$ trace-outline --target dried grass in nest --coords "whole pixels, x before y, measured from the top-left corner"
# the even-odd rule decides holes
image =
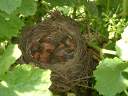
[[[20,47],[23,53],[23,57],[24,59],[27,63],[32,62],[33,62],[42,68],[48,68],[52,70],[51,78],[52,84],[50,88],[50,90],[51,90],[56,93],[62,92],[66,92],[74,90],[78,87],[85,87],[85,88],[89,87],[89,80],[92,74],[92,72],[95,68],[96,65],[98,61],[93,57],[95,55],[95,51],[93,49],[89,49],[87,46],[86,41],[87,43],[86,39],[81,36],[80,32],[80,28],[78,24],[75,21],[68,17],[64,16],[57,12],[53,12],[51,16],[51,17],[27,30],[24,30],[22,34],[20,45]],[[56,60],[57,55],[55,54],[58,52],[59,48],[60,45],[63,44],[62,51],[63,49],[65,53],[66,52],[65,48],[70,48],[70,46],[67,47],[64,43],[66,43],[68,39],[73,41],[69,43],[69,45],[73,44],[74,45],[73,50],[73,57],[66,59],[64,57],[64,60]],[[39,55],[41,59],[38,59],[34,54],[37,52],[39,52],[39,54],[43,54],[44,50],[49,48],[45,48],[40,47],[42,43],[48,43],[53,45],[54,46],[48,45],[50,46],[49,51],[50,49],[48,56],[50,56],[48,60],[44,61],[43,60],[41,61],[42,58],[44,59],[45,57],[44,57],[41,58],[41,55]],[[47,38],[50,38],[50,40],[47,40]],[[43,48],[43,51],[43,52],[38,50],[42,50]],[[69,54],[65,56],[70,56]],[[45,55],[47,59],[46,53]],[[62,56],[63,58],[63,53]]]

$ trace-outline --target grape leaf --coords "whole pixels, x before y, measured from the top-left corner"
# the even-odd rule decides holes
[[[37,7],[36,1],[34,0],[22,0],[22,2],[20,8],[19,7],[18,11],[25,16],[34,15],[36,11]]]
[[[4,11],[9,14],[13,12],[15,10],[17,10],[15,9],[21,5],[21,0],[0,0],[0,8],[3,12]]]
[[[128,88],[128,80],[124,78],[121,74],[121,71],[122,73],[124,69],[128,67],[128,64],[124,63],[121,59],[117,58],[111,59],[107,58],[103,60],[102,60],[98,66],[97,67],[95,71],[94,70],[94,75],[96,79],[96,83],[95,87],[98,91],[99,93],[104,95],[105,96],[115,96],[116,94],[121,92],[126,89],[127,86]]]
[[[12,36],[18,36],[16,35],[20,32],[19,31],[24,24],[23,23],[19,18],[14,15],[8,15],[4,13],[0,13],[0,38],[1,42],[3,40],[11,39]]]
[[[3,54],[0,58],[0,76],[1,76],[7,71],[8,71],[9,67],[21,56],[21,52],[18,48],[18,45],[12,45],[14,44],[10,45],[9,45]],[[1,77],[0,77],[0,78],[1,78]]]
[[[0,96],[52,96],[51,92],[48,89],[51,84],[50,77],[50,72],[51,74],[50,70],[39,69],[39,68],[31,66],[31,65],[24,64],[22,65],[18,65],[13,69],[7,73],[4,77],[3,81],[0,82]]]

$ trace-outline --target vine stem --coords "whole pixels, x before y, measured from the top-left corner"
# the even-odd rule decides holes
[[[125,88],[124,93],[128,96],[128,92]]]
[[[104,49],[103,49],[100,51],[104,54],[109,54],[116,55],[116,51]]]

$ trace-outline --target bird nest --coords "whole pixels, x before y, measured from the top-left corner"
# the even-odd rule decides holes
[[[28,63],[32,62],[38,66],[42,68],[47,68],[52,70],[51,78],[52,84],[49,89],[53,91],[53,92],[58,93],[64,92],[73,91],[80,87],[87,89],[90,85],[89,81],[92,74],[92,72],[95,68],[98,61],[94,58],[95,52],[95,50],[88,48],[86,39],[85,37],[81,35],[80,30],[79,24],[72,19],[66,16],[62,15],[58,12],[52,12],[51,17],[38,24],[35,25],[30,28],[26,29],[22,32],[22,36],[20,42],[20,47],[22,51],[24,61]]]

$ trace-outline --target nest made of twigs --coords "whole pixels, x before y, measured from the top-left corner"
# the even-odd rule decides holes
[[[86,39],[82,36],[81,37],[79,24],[72,19],[66,16],[62,15],[58,12],[52,12],[51,17],[36,25],[30,28],[26,29],[22,32],[22,36],[20,42],[20,47],[22,51],[24,61],[28,63],[32,62],[41,67],[42,68],[48,68],[52,70],[51,78],[52,84],[50,88],[52,91],[57,93],[60,92],[65,92],[73,90],[77,87],[82,86],[80,87],[85,87],[89,86],[89,78],[92,74],[92,72],[94,69],[98,61],[94,58],[93,57],[95,54],[94,50],[87,47]]]

